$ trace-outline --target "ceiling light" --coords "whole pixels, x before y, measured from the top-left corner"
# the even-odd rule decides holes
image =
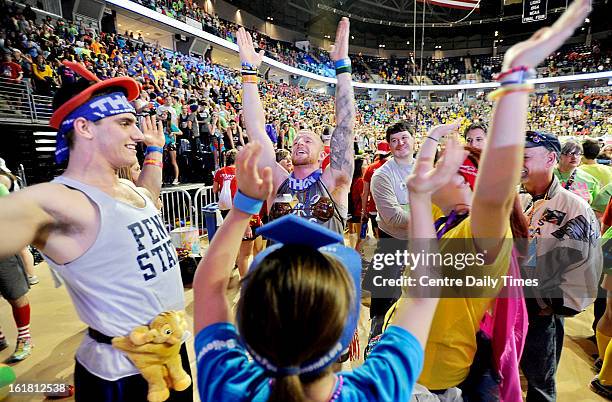
[[[151,34],[147,32],[146,35],[150,35]]]
[[[499,36],[499,31],[496,30],[494,34],[494,36],[497,36],[495,37]]]
[[[123,26],[121,25],[123,24],[118,24],[119,27]]]
[[[406,44],[409,45],[410,43],[410,41],[407,41]]]
[[[585,23],[590,23],[590,19],[589,18],[585,18]]]
[[[351,35],[351,39],[354,39],[354,37],[355,36]]]

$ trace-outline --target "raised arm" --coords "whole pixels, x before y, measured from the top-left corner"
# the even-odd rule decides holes
[[[206,254],[199,264],[193,281],[194,299],[194,324],[196,333],[207,326],[219,322],[230,322],[232,318],[231,311],[226,294],[229,281],[245,230],[249,223],[251,215],[233,207],[217,232],[208,249]],[[260,144],[255,142],[251,142],[237,155],[236,166],[236,175],[239,191],[250,198],[264,200],[271,194],[273,184],[271,168],[267,167],[263,169],[258,168],[259,158],[264,147]]]
[[[486,248],[486,245],[479,244],[479,239],[500,239],[504,237],[509,225],[509,219],[523,163],[527,110],[529,100],[527,92],[513,92],[501,97],[494,106],[491,126],[479,168],[472,208],[472,230],[475,241],[480,247]],[[518,67],[534,68],[550,54],[561,46],[564,42],[584,20],[590,10],[589,0],[575,0],[553,26],[540,29],[528,40],[515,45],[505,53],[502,72]]]
[[[355,110],[354,95],[349,71],[337,74],[337,79],[335,99],[335,110],[336,126],[332,134],[330,145],[330,161],[329,168],[324,172],[323,179],[330,186],[332,191],[340,189],[348,193],[354,169],[354,149],[353,145],[355,120]],[[348,18],[343,17],[339,23],[337,29],[335,43],[329,55],[334,62],[341,60],[348,59],[349,35],[350,24]]]
[[[163,160],[163,148],[165,143],[165,139],[163,129],[163,123],[154,116],[147,115],[141,121],[141,125],[144,136],[144,141],[145,145],[162,149],[161,153],[159,150],[147,152],[145,161],[149,160],[161,163]],[[151,196],[152,201],[157,202],[160,194],[162,182],[162,170],[158,165],[146,163],[142,166],[142,170],[137,182],[137,186],[147,189]]]
[[[409,230],[410,234],[409,248],[411,253],[434,253],[438,252],[432,213],[431,194],[439,188],[449,182],[465,158],[466,153],[458,142],[452,138],[447,145],[445,154],[436,167],[432,170],[433,157],[420,154],[416,161],[414,170],[407,183],[409,190],[409,199],[411,207],[410,214],[411,225]],[[428,337],[431,324],[438,302],[437,294],[433,294],[436,288],[424,288],[416,286],[410,288],[410,292],[404,292],[397,306],[397,310],[392,325],[400,326],[413,334],[419,341],[424,348]],[[438,277],[440,273],[435,266],[420,265],[416,267],[410,276],[418,281],[420,276]]]
[[[262,166],[275,166],[276,162],[274,149],[272,144],[265,131],[265,116],[258,89],[257,83],[249,83],[243,82],[242,86],[243,94],[243,110],[246,128],[250,141],[256,141],[261,143],[262,147],[261,155],[259,159]],[[248,63],[257,68],[261,65],[264,52],[262,49],[258,54],[254,49],[251,35],[242,26],[236,33],[240,54],[241,63]]]

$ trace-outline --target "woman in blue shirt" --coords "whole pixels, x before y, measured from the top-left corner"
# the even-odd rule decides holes
[[[277,236],[289,238],[293,244],[271,246],[256,258],[243,282],[236,327],[226,295],[226,291],[243,235],[251,215],[272,192],[271,168],[256,169],[262,145],[252,141],[239,154],[236,166],[239,191],[234,201],[234,206],[217,232],[195,275],[194,292],[195,349],[197,358],[198,388],[202,401],[376,401],[409,400],[413,386],[420,373],[423,362],[423,349],[438,300],[434,298],[402,298],[394,323],[383,335],[363,366],[350,372],[333,373],[331,366],[348,345],[357,325],[360,301],[359,279],[361,271],[359,255],[353,250],[338,244],[317,249],[321,237],[337,235],[301,218],[288,216],[288,221],[303,228],[298,231],[276,223]],[[435,239],[431,208],[431,192],[448,181],[464,159],[465,154],[458,143],[451,141],[447,145],[445,158],[432,171],[426,162],[418,161],[409,182],[411,202],[412,236],[414,246],[432,252],[430,239]],[[347,254],[355,253],[357,263],[352,265]],[[415,267],[415,274],[422,275],[426,267]],[[274,239],[274,231],[271,227],[268,231]]]

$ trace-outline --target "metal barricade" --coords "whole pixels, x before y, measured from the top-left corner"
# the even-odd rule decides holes
[[[194,204],[195,208],[194,215],[195,225],[199,230],[200,236],[203,236],[206,231],[206,221],[203,215],[202,208],[211,203],[218,201],[218,195],[213,192],[213,186],[204,186],[197,190],[194,196]]]
[[[20,82],[10,79],[2,77],[0,80],[0,117],[4,122],[21,123],[38,123],[47,124],[52,113],[52,97],[48,96],[37,95],[33,93],[29,80],[23,80]]]
[[[193,226],[193,203],[190,195],[186,190],[167,188],[162,188],[160,195],[162,202],[162,208],[161,212],[163,221],[169,231],[180,227],[189,226]]]

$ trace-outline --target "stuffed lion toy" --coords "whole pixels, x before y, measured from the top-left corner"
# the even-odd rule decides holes
[[[180,353],[183,335],[188,326],[183,311],[170,311],[161,313],[153,319],[149,326],[140,326],[136,328],[127,336],[113,338],[112,343],[114,347],[126,353],[128,357],[139,370],[148,383],[148,402],[162,402],[168,399],[170,395],[169,389],[180,391],[187,389],[191,384],[191,377],[183,370]]]

